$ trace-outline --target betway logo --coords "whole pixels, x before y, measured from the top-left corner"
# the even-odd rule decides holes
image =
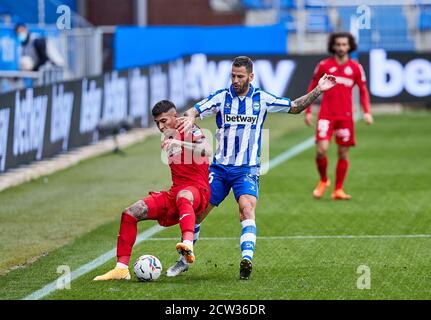
[[[229,114],[225,114],[224,116],[224,120],[225,124],[229,124],[234,125],[232,124],[247,125],[256,125],[257,123],[257,115],[241,115]]]

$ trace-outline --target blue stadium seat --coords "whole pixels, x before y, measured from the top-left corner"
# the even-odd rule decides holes
[[[293,9],[297,8],[296,0],[280,0],[280,5],[282,9]]]
[[[285,27],[288,32],[296,32],[297,30],[296,25],[296,21],[294,16],[288,11],[281,11],[280,14],[280,21]]]
[[[371,30],[363,29],[359,30],[359,51],[367,51],[373,48],[383,48],[390,51],[409,51],[414,50],[414,43],[409,34],[407,20],[404,14],[402,6],[371,6]],[[357,7],[342,7],[338,8],[338,12],[341,19],[341,26],[342,30],[350,30],[350,22],[352,16],[359,16],[356,12]]]
[[[265,9],[272,8],[272,1],[270,0],[241,0],[243,6],[249,9]]]
[[[420,11],[418,21],[418,29],[421,31],[431,31],[431,6],[420,6]]]
[[[332,28],[329,17],[326,11],[327,10],[310,9],[308,10],[307,11],[307,20],[306,31],[311,32],[332,32]]]
[[[306,8],[326,8],[328,5],[328,1],[326,0],[305,0],[305,4],[304,2]]]
[[[241,0],[243,6],[249,9],[266,9],[271,8],[274,6],[274,2],[271,0]],[[296,0],[280,0],[280,7],[283,9],[293,9],[297,7],[296,2]]]

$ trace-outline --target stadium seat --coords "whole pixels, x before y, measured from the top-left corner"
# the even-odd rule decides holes
[[[318,10],[311,9],[307,10],[307,18],[306,31],[309,32],[331,32],[332,28],[328,14],[325,10]]]
[[[359,29],[359,51],[367,51],[374,48],[383,48],[390,51],[407,51],[414,50],[414,42],[409,35],[407,20],[404,14],[402,6],[373,6],[371,9],[371,29]],[[339,27],[343,30],[350,30],[351,17],[354,16],[358,17],[359,16],[356,12],[357,7],[342,7],[338,8],[338,13],[341,20]]]
[[[246,8],[249,9],[253,10],[254,9],[268,9],[273,7],[272,1],[270,0],[241,0],[242,5]]]
[[[296,0],[280,0],[280,5],[282,9],[293,9],[297,8]]]
[[[431,6],[420,6],[420,11],[418,21],[418,29],[421,31],[430,31],[431,29]]]
[[[326,0],[305,0],[305,7],[308,8],[326,8],[328,5],[328,1]]]
[[[274,1],[270,0],[241,0],[242,4],[245,8],[252,9],[266,9],[273,8],[275,3]],[[297,7],[296,2],[296,0],[280,0],[279,6],[280,4],[281,9],[293,9]]]
[[[281,11],[280,14],[280,22],[285,25],[286,30],[290,32],[294,32],[297,31],[296,24],[296,20],[294,16],[288,11]]]

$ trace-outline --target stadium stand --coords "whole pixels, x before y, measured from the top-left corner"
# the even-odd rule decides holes
[[[422,6],[419,6],[419,15],[418,22],[417,26],[420,31],[431,31],[431,5],[426,5]]]

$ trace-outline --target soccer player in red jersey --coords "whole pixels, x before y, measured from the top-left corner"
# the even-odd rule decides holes
[[[196,216],[202,213],[207,206],[210,196],[210,189],[208,178],[209,157],[211,153],[211,147],[205,138],[200,128],[195,125],[188,133],[180,133],[176,130],[178,114],[175,106],[171,101],[163,100],[155,105],[152,111],[155,123],[164,136],[162,147],[167,153],[173,184],[168,191],[150,192],[148,197],[138,201],[122,212],[121,223],[117,243],[117,263],[115,268],[105,274],[95,277],[94,280],[112,280],[131,279],[128,267],[132,250],[137,234],[137,222],[144,220],[157,220],[161,226],[171,226],[179,223],[182,235],[182,242],[176,244],[176,249],[189,264],[194,262],[195,258],[193,251],[194,228]]]
[[[363,118],[366,124],[373,124],[373,119],[370,110],[369,94],[366,85],[366,79],[362,66],[348,55],[357,48],[354,38],[349,32],[331,33],[328,43],[328,50],[332,56],[320,62],[315,69],[313,78],[309,86],[309,91],[315,88],[319,80],[325,73],[334,75],[337,81],[337,85],[323,94],[316,130],[316,164],[321,179],[313,192],[313,196],[317,199],[321,198],[330,185],[327,173],[328,162],[327,153],[333,133],[338,147],[338,160],[336,168],[335,185],[331,198],[337,200],[348,200],[352,197],[343,191],[343,185],[349,165],[349,148],[355,145],[355,140],[352,97],[352,89],[356,84],[360,89],[360,102],[364,113]],[[305,123],[312,127],[313,119],[310,105],[305,114]]]

